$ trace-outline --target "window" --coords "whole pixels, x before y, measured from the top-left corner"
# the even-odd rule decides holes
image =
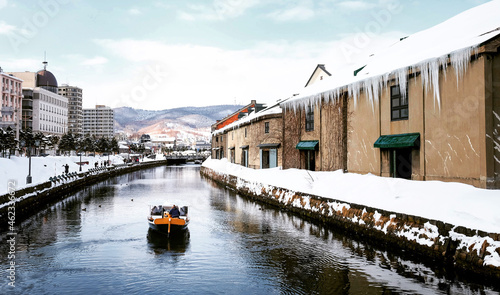
[[[391,89],[391,121],[403,120],[407,120],[408,118],[408,87],[406,87],[406,94],[404,97],[401,95],[400,88],[399,86],[392,86]]]
[[[244,129],[244,135],[246,139],[247,136],[247,128]]]
[[[266,130],[264,130],[266,134],[269,133],[269,122],[265,122],[265,128],[264,129]]]
[[[305,130],[308,131],[313,131],[314,129],[314,110],[312,107],[311,109],[306,111],[306,123]]]

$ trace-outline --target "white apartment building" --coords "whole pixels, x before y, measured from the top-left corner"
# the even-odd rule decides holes
[[[67,84],[63,84],[58,87],[58,94],[63,96],[68,99],[68,131],[74,134],[83,134],[83,120],[82,97],[82,89],[78,87],[74,86],[70,86]]]
[[[110,138],[114,137],[114,111],[110,107],[102,105],[96,105],[96,107],[92,109],[83,109],[83,135],[94,135],[99,138],[101,137]]]

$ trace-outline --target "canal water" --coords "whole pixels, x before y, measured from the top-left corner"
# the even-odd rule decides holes
[[[375,245],[368,245],[342,235],[315,223],[286,212],[247,199],[200,176],[199,166],[160,167],[120,176],[90,187],[48,208],[33,208],[37,213],[17,227],[15,260],[8,260],[9,246],[5,240],[9,237],[2,233],[0,264],[2,271],[0,294],[275,294],[497,294],[497,287],[462,281],[433,266],[399,257]],[[177,205],[188,205],[191,221],[188,232],[168,238],[147,229],[148,204],[156,200],[170,200]],[[15,287],[9,286],[7,277],[10,261],[15,261]]]

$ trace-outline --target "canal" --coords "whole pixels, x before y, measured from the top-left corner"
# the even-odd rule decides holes
[[[7,259],[9,247],[6,234],[2,233],[0,266],[2,271],[0,294],[166,294],[171,292],[175,294],[498,294],[496,287],[481,283],[466,282],[434,266],[392,254],[382,248],[351,239],[314,222],[308,221],[290,213],[248,200],[201,177],[198,166],[159,167],[119,176],[90,187],[48,208],[32,208],[37,213],[17,226],[15,259]],[[148,204],[156,200],[173,200],[176,204],[189,206],[190,225],[188,232],[169,238],[150,231],[147,224]],[[8,271],[11,261],[15,261],[15,287],[8,286]]]

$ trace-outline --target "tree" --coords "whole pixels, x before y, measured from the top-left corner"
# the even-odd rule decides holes
[[[86,153],[90,151],[95,151],[96,149],[96,144],[94,140],[88,135],[86,135],[84,139],[84,147],[83,149]]]
[[[50,149],[52,149],[56,150],[56,145],[59,143],[60,137],[56,135],[49,135],[47,136],[48,142],[49,143],[47,143]]]
[[[110,145],[110,150],[114,153],[119,153],[119,147],[118,142],[114,136],[111,140]]]
[[[33,146],[34,146],[35,141],[35,137],[33,133],[31,128],[26,128],[28,129],[21,130],[20,133],[20,146],[26,148],[26,152],[28,156],[31,156]]]
[[[59,143],[59,149],[63,151],[68,151],[75,150],[75,139],[72,133],[71,132],[64,134],[61,138],[61,139]]]
[[[85,149],[85,138],[82,136],[75,136],[75,149],[77,152],[78,153],[82,153]]]
[[[103,137],[102,137],[98,140],[97,145],[97,151],[101,152],[99,153],[109,152],[110,146],[110,145],[107,138]]]
[[[41,132],[36,132],[34,135],[34,140],[37,140],[39,143],[39,148],[42,149],[42,146],[44,150],[46,146],[48,141],[45,135]],[[37,148],[35,145],[35,154],[37,154]]]
[[[5,157],[5,152],[7,144],[7,136],[6,131],[5,131],[2,129],[0,129],[0,150],[2,154],[2,157]]]

